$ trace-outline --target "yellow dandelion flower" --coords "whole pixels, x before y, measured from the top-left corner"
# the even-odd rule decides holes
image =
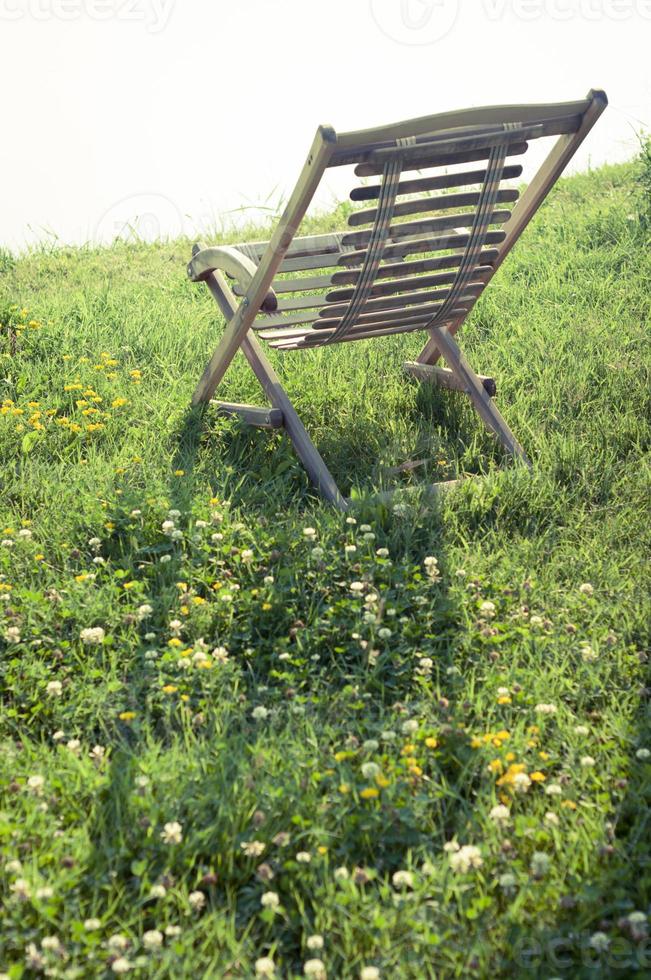
[[[112,401],[111,406],[113,408],[118,408],[128,404],[128,399],[121,397],[117,397]]]
[[[201,605],[206,603],[206,601],[203,597],[199,596],[194,596],[196,597],[193,597],[192,601],[194,605]]]
[[[137,581],[133,580],[132,581],[126,582],[122,585],[123,589],[128,590],[132,589],[133,587],[137,585]]]
[[[376,782],[379,787],[383,788],[387,788],[390,784],[390,779],[381,773],[376,776]]]
[[[185,475],[185,471],[182,469],[178,469],[174,471],[174,475],[178,477],[181,477]]]
[[[503,705],[512,703],[512,700],[510,696],[504,695],[499,697],[498,696],[497,703]]]
[[[425,744],[427,748],[433,749],[439,746],[438,740],[434,737],[429,737],[425,739]]]
[[[546,780],[546,776],[540,771],[535,771],[531,773],[529,778],[534,782],[543,782]]]
[[[178,638],[176,637],[172,637],[168,642],[168,646],[173,647],[181,647],[182,645],[182,641]]]
[[[133,711],[123,711],[118,716],[120,720],[125,721],[130,721],[136,718],[136,713]]]
[[[262,611],[268,611],[272,609],[272,604],[268,602],[264,602],[262,605]]]
[[[169,684],[167,684],[162,687],[163,692],[168,694],[175,693],[178,689],[175,685]]]
[[[366,800],[375,799],[379,797],[379,790],[373,787],[367,787],[362,789],[360,793],[360,797]]]
[[[345,795],[349,793],[350,791],[350,785],[346,783],[341,783],[338,788],[340,793]]]

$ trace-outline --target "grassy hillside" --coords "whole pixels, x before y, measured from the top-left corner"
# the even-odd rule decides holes
[[[648,700],[651,392],[649,223],[639,162],[562,181],[478,306],[462,339],[472,364],[497,378],[499,406],[534,462],[534,474],[508,467],[461,394],[429,391],[401,375],[400,364],[420,348],[413,336],[274,358],[300,414],[345,492],[391,483],[390,466],[428,457],[414,481],[483,473],[437,504],[406,493],[393,509],[367,505],[349,518],[318,501],[285,438],[188,410],[190,395],[223,324],[207,291],[184,277],[190,243],[39,250],[19,258],[0,253],[0,892],[0,974],[7,976],[243,977],[321,975],[348,978],[649,976],[651,741]],[[245,364],[236,362],[221,397],[263,403]],[[342,212],[313,221],[314,230],[342,225]]]

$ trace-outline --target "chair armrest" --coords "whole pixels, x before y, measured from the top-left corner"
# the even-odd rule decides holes
[[[209,247],[195,245],[193,249],[193,257],[187,268],[188,277],[193,281],[200,281],[204,279],[211,273],[217,270],[225,272],[227,276],[237,281],[243,289],[247,289],[257,270],[256,264],[236,248],[227,246]],[[261,308],[265,312],[274,312],[277,308],[278,302],[274,290],[270,287]]]

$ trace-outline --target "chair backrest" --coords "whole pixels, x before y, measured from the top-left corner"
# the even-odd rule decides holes
[[[582,101],[538,106],[490,107],[428,117],[377,129],[337,135],[323,127],[328,147],[321,169],[354,164],[356,177],[366,179],[351,190],[352,201],[369,205],[350,213],[347,232],[294,240],[295,227],[279,241],[237,246],[258,264],[264,257],[276,275],[271,284],[279,299],[274,314],[258,313],[251,326],[276,348],[297,349],[435,327],[463,320],[607,103],[604,93],[593,91]],[[561,137],[522,198],[511,183],[522,175],[521,159],[532,141],[547,136]]]

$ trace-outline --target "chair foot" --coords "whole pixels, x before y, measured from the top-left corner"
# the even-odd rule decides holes
[[[283,428],[284,422],[283,412],[277,408],[268,408],[242,404],[211,400],[210,404],[217,408],[219,414],[231,417],[239,417],[245,422],[256,427],[269,429]]]
[[[469,388],[449,369],[414,361],[403,362],[403,370],[408,374],[421,380],[436,384],[447,389],[456,390],[469,394]],[[496,397],[496,384],[493,378],[481,375],[477,375],[489,397]]]

